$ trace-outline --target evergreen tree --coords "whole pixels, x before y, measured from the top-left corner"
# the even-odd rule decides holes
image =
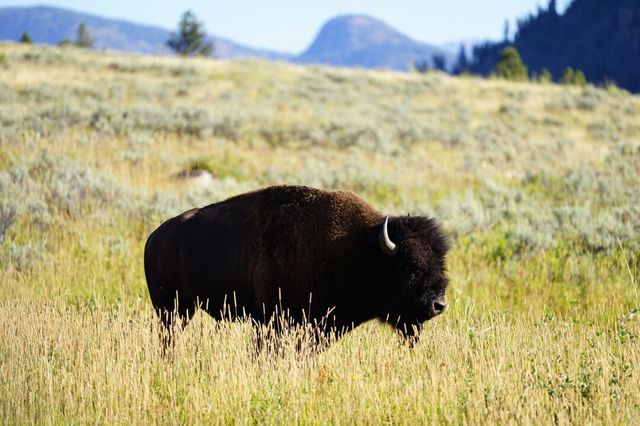
[[[573,84],[575,85],[583,87],[587,85],[587,81],[584,73],[580,70],[576,70],[574,71]]]
[[[92,48],[94,44],[94,40],[90,34],[84,22],[79,25],[77,32],[77,38],[75,44],[76,46],[84,48]]]
[[[544,7],[534,14],[518,20],[517,31],[510,33],[510,44],[516,46],[523,60],[529,69],[539,74],[543,68],[547,68],[558,82],[562,80],[563,72],[568,66],[583,71],[588,83],[605,84],[607,80],[614,79],[621,87],[640,94],[640,26],[637,21],[640,16],[640,0],[574,0],[561,2],[556,0],[544,0]],[[470,67],[471,72],[483,75],[489,75],[494,72],[502,51],[506,46],[504,40],[476,46]],[[574,75],[568,80],[574,82]]]
[[[433,69],[444,72],[446,72],[446,59],[444,55],[442,54],[434,54],[432,57],[432,65]]]
[[[506,47],[501,53],[501,58],[496,67],[494,72],[496,76],[509,80],[516,81],[524,81],[528,80],[528,71],[526,66],[524,65],[518,52],[514,47]]]
[[[202,23],[198,21],[194,13],[190,11],[186,11],[182,16],[178,26],[178,34],[172,34],[170,38],[167,42],[167,46],[176,53],[183,56],[198,56],[196,55],[208,56],[213,53],[213,44],[205,40],[206,36]]]
[[[503,33],[503,40],[506,44],[507,43],[509,42],[510,34],[510,24],[509,20],[505,20],[504,24]]]
[[[587,81],[585,75],[583,71],[576,69],[575,71],[572,67],[567,67],[564,71],[561,79],[561,83],[566,85],[587,86]]]
[[[554,80],[550,72],[547,68],[543,68],[537,80],[541,83],[549,83]]]
[[[454,72],[457,75],[463,74],[469,72],[469,62],[466,51],[465,46],[461,44],[457,58],[455,67]]]
[[[437,53],[432,55],[430,60],[419,60],[414,62],[413,67],[418,73],[423,74],[429,71],[434,70],[445,72],[447,72],[446,65],[446,58],[443,54]]]
[[[560,82],[563,84],[568,85],[572,85],[574,81],[574,72],[573,68],[569,67],[567,67],[563,72]]]
[[[414,62],[414,68],[418,73],[423,74],[430,70],[431,66],[428,60],[420,60]]]
[[[28,32],[24,32],[20,39],[20,43],[28,44],[32,44],[32,39],[29,34]]]

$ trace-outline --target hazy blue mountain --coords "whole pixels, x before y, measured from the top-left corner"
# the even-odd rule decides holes
[[[170,30],[113,19],[107,19],[96,16],[48,6],[36,6],[34,7],[14,7],[0,8],[0,40],[18,40],[24,31],[28,31],[34,43],[57,44],[63,40],[71,40],[75,39],[78,26],[82,21],[86,24],[90,33],[95,40],[95,48],[152,54],[168,52],[165,44],[171,32]],[[272,59],[289,59],[290,55],[272,51],[250,48],[219,37],[210,37],[215,45],[215,56],[222,58],[257,57]]]
[[[333,18],[325,24],[309,48],[296,58],[296,62],[305,63],[329,64],[340,66],[355,66],[371,68],[379,67],[400,70],[407,70],[417,61],[430,60],[434,54],[443,54],[450,60],[451,52],[435,46],[416,41],[399,32],[385,23],[372,17],[360,15],[346,15]]]
[[[455,55],[452,49],[442,48],[413,40],[379,20],[361,15],[338,16],[325,24],[312,44],[306,51],[297,56],[291,54],[253,48],[235,43],[229,40],[214,36],[210,37],[215,45],[215,56],[221,58],[256,57],[306,63],[373,68],[386,68],[398,70],[407,70],[417,61],[430,61],[434,54],[443,54],[449,64],[453,63]],[[95,48],[151,54],[169,53],[165,45],[172,30],[114,19],[109,19],[54,7],[36,6],[32,7],[12,7],[0,8],[0,40],[18,40],[26,30],[35,43],[56,44],[62,41],[75,39],[78,26],[83,21],[95,41]]]

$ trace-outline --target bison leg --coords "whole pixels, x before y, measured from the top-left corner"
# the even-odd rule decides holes
[[[197,305],[195,302],[185,298],[181,298],[179,292],[172,296],[167,294],[159,295],[152,295],[152,300],[156,314],[157,314],[163,326],[161,332],[161,337],[163,344],[165,350],[173,346],[175,341],[176,334],[184,329],[197,310]]]
[[[282,334],[281,329],[272,323],[264,324],[256,322],[254,323],[255,337],[255,354],[258,355],[265,353],[279,352],[281,349],[281,343]]]

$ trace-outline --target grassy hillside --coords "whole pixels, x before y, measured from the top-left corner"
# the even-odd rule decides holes
[[[0,44],[0,394],[0,423],[307,423],[311,424],[354,423],[590,423],[629,424],[640,415],[640,333],[638,283],[640,256],[640,98],[618,91],[450,77],[436,73],[418,75],[303,67],[255,61],[232,62],[103,54],[78,50]],[[451,283],[448,293],[451,309],[425,327],[422,341],[411,351],[390,330],[376,323],[366,324],[315,357],[287,348],[285,355],[252,357],[251,328],[246,324],[217,324],[200,313],[179,340],[173,361],[161,356],[142,266],[142,250],[147,235],[165,219],[194,206],[201,206],[240,192],[280,182],[353,190],[389,214],[432,214],[443,222],[454,246],[448,260]],[[215,179],[205,185],[179,178],[180,173],[195,167],[208,168]]]

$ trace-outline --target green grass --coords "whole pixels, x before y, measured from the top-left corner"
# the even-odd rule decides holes
[[[640,416],[640,336],[638,272],[640,249],[640,99],[622,91],[446,76],[296,66],[255,61],[222,61],[119,55],[64,48],[0,44],[0,108],[0,394],[1,424],[131,423],[372,424],[506,424],[631,424]],[[283,353],[254,356],[251,327],[244,323],[217,323],[199,313],[180,338],[171,359],[163,358],[142,268],[142,251],[147,235],[164,220],[194,206],[200,206],[277,182],[354,190],[385,214],[432,214],[444,224],[453,246],[448,258],[450,310],[426,325],[421,341],[411,350],[389,329],[375,322],[362,326],[318,355],[295,352],[295,342],[285,341]],[[209,185],[197,185],[175,176],[188,169],[207,169],[215,178]]]

